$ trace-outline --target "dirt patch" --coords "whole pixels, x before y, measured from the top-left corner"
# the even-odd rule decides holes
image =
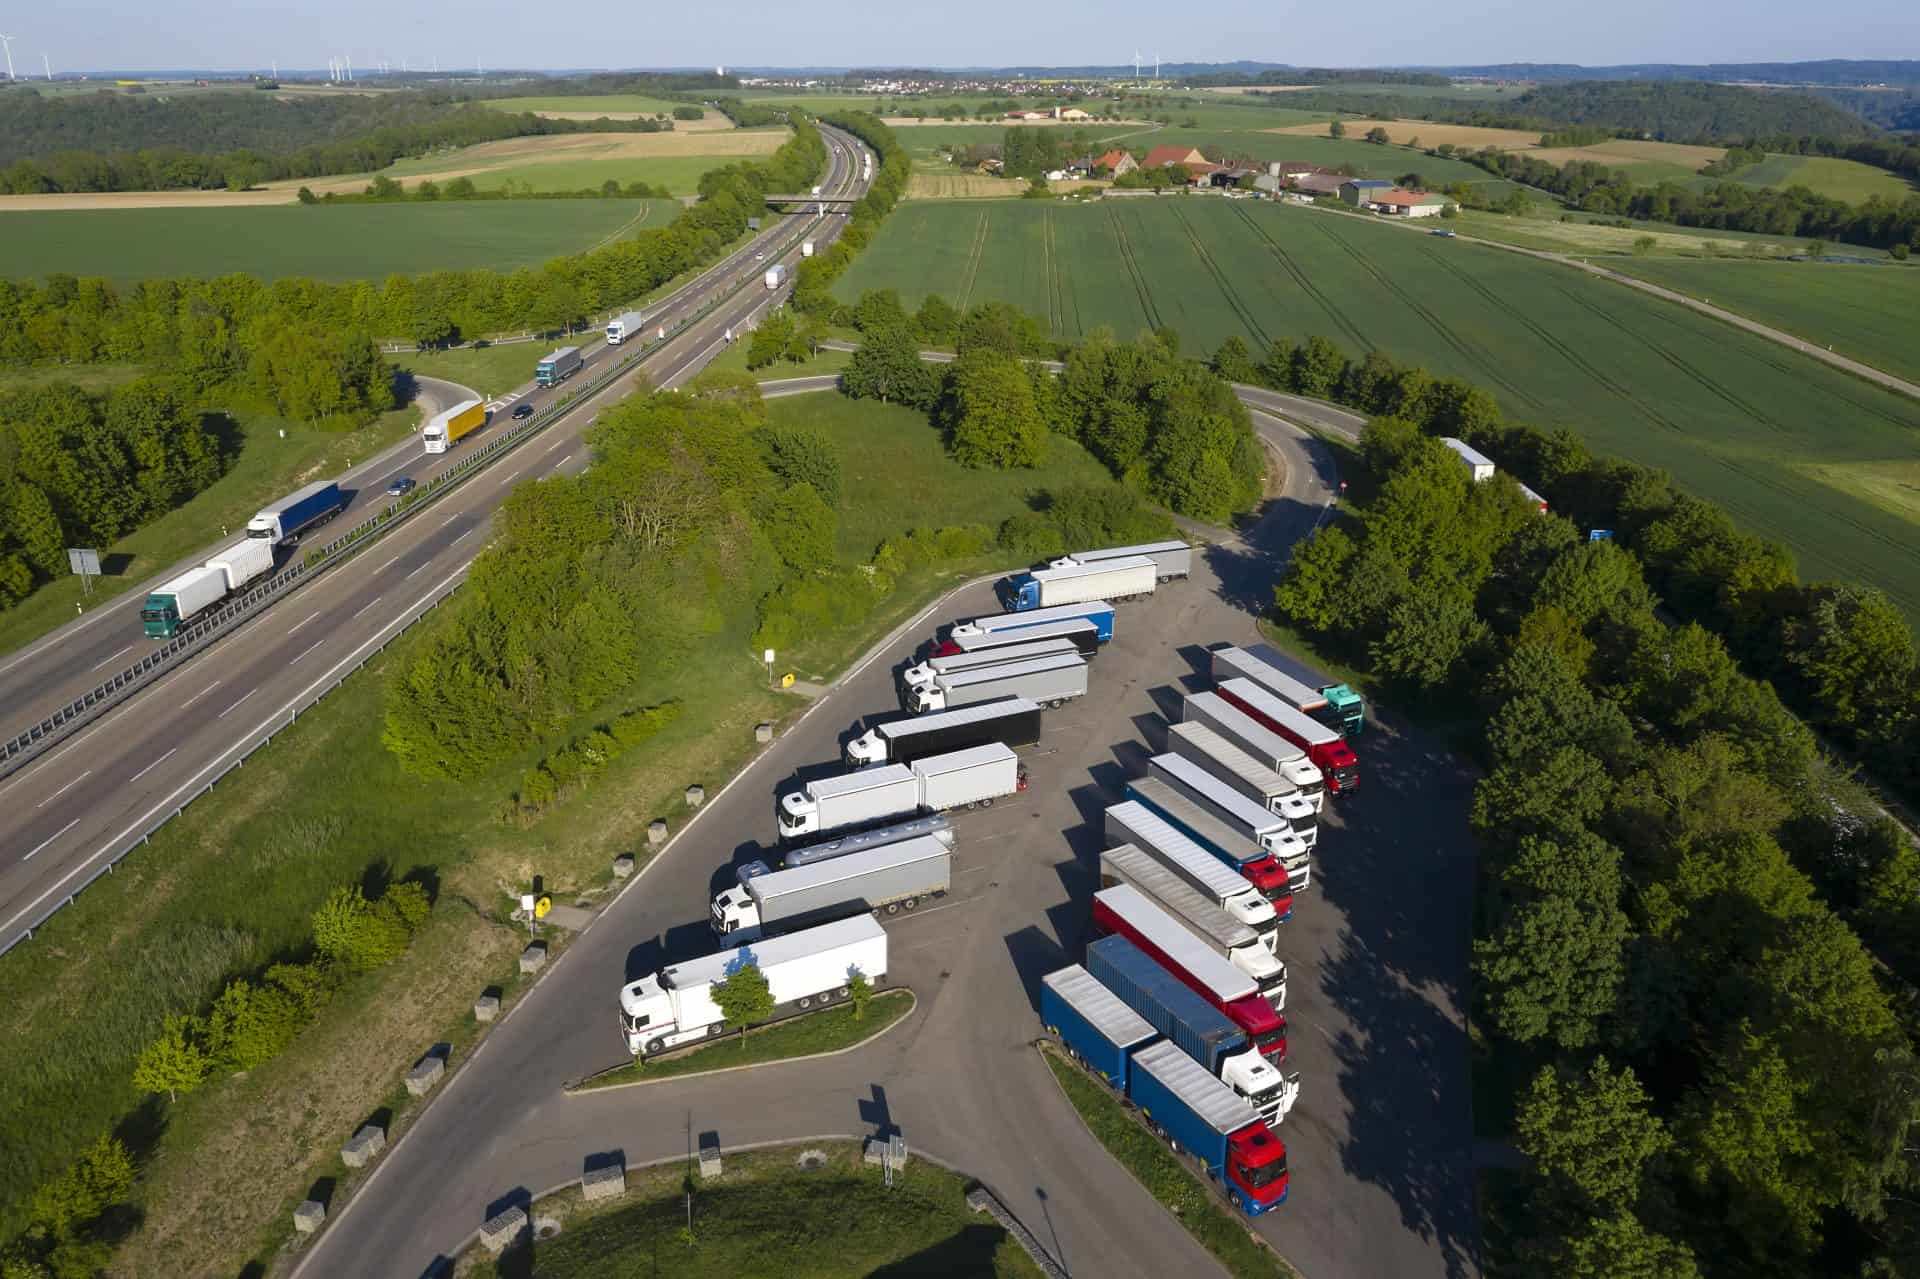
[[[998,178],[981,174],[925,174],[916,172],[910,175],[904,199],[973,199],[1018,197],[1028,188],[1022,180]],[[1049,182],[1049,189],[1056,193],[1064,193],[1085,187],[1103,185],[1096,180],[1086,179],[1068,179]]]
[[[1394,145],[1408,145],[1416,139],[1422,147],[1431,147],[1445,144],[1472,149],[1522,150],[1537,147],[1540,135],[1537,131],[1454,125],[1416,120],[1344,120],[1347,140],[1358,140],[1375,127],[1385,129]],[[1265,129],[1265,133],[1298,136],[1327,137],[1329,125],[1324,122]]]
[[[1556,165],[1578,160],[1621,166],[1653,162],[1668,163],[1695,170],[1723,157],[1724,148],[1646,141],[1619,140],[1590,147],[1541,149],[1534,152],[1535,157]]]
[[[203,208],[215,207],[284,205],[296,201],[296,189],[256,189],[243,192],[220,191],[179,191],[12,195],[0,196],[0,213],[105,209]],[[366,184],[363,177],[352,189],[358,190]]]

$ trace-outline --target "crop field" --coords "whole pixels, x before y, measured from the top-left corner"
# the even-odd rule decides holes
[[[1572,428],[1598,448],[1669,468],[1682,483],[1729,508],[1745,525],[1791,545],[1810,579],[1845,578],[1875,582],[1920,618],[1920,538],[1903,508],[1840,478],[1850,471],[1807,472],[1806,463],[1857,469],[1914,457],[1920,404],[1860,382],[1707,317],[1538,260],[1354,217],[1251,201],[1171,196],[1077,207],[1054,202],[916,203],[899,208],[836,289],[847,300],[869,287],[894,287],[910,309],[931,291],[958,303],[1000,298],[1042,316],[1057,335],[1074,339],[1106,325],[1124,337],[1164,324],[1180,330],[1187,350],[1209,350],[1233,334],[1258,347],[1277,337],[1329,336],[1352,353],[1374,348],[1483,385],[1518,419]]]
[[[501,112],[514,113],[528,112],[549,118],[589,120],[598,118],[629,119],[671,114],[675,107],[691,104],[632,94],[526,97],[485,100],[481,105]],[[723,114],[711,108],[702,108],[707,112],[703,119],[695,121],[674,120],[674,132],[694,132],[730,129],[733,123]]]
[[[1897,201],[1920,193],[1920,189],[1896,174],[1863,163],[1832,157],[1771,155],[1761,163],[1733,174],[1734,180],[1750,185],[1783,189],[1798,185],[1834,199],[1857,204],[1877,195]]]
[[[1541,135],[1538,131],[1458,125],[1418,120],[1360,119],[1342,121],[1348,137],[1363,135],[1376,127],[1384,129],[1394,145],[1407,146],[1417,142],[1422,146],[1450,145],[1477,150],[1490,147],[1501,150],[1531,149],[1537,145]],[[1326,120],[1314,123],[1278,127],[1268,131],[1286,135],[1327,137],[1330,125]]]
[[[770,155],[792,135],[784,128],[698,133],[614,134],[591,133],[508,139],[400,162],[381,171],[383,175],[410,185],[423,177],[442,182],[463,175],[485,190],[515,184],[535,191],[572,190],[599,186],[610,178],[623,184],[641,180],[679,192],[693,192],[700,175],[735,159]],[[348,183],[349,189],[358,189],[366,183],[364,177]]]
[[[678,213],[675,201],[583,200],[514,200],[246,208],[167,208],[11,213],[0,224],[0,277],[38,277],[54,271],[106,277],[122,284],[152,277],[251,274],[264,278],[307,277],[325,280],[378,279],[388,274],[485,267],[508,270],[583,250],[646,224],[662,225]]]

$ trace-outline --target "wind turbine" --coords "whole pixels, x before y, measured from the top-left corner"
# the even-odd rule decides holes
[[[1154,77],[1156,84],[1160,79],[1160,56],[1157,50],[1154,58],[1155,68],[1155,77]]]
[[[47,54],[43,53],[43,69],[45,73],[45,77],[48,82],[51,82],[53,78],[50,69],[50,62]]]
[[[350,82],[353,80],[353,73],[350,55],[344,56],[345,74],[345,79]]]
[[[1137,84],[1141,78],[1141,56],[1137,48],[1134,57],[1136,75],[1134,76]]]
[[[11,42],[14,37],[0,34],[0,46],[4,46],[6,60],[8,72],[8,78],[11,82],[16,78],[11,57]]]

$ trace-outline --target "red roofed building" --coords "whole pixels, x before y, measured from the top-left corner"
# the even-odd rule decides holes
[[[1211,165],[1197,148],[1167,145],[1151,148],[1141,166],[1149,169],[1166,167],[1172,165]]]
[[[1128,152],[1121,149],[1115,149],[1093,159],[1092,167],[1109,171],[1115,178],[1140,166]]]
[[[1448,202],[1446,197],[1422,191],[1414,191],[1396,187],[1383,191],[1365,193],[1362,203],[1364,207],[1376,212],[1392,216],[1418,217],[1435,216],[1443,211]]]

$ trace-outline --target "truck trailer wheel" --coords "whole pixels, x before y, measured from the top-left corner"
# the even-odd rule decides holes
[[[647,1055],[656,1055],[664,1049],[664,1039],[657,1037],[646,1042],[645,1049]]]
[[[899,911],[901,905],[897,902],[890,902],[885,907],[885,912],[889,915],[896,915]]]
[[[809,1009],[812,1005],[812,997],[808,996],[802,996],[797,1001],[797,1007],[803,1010]]]
[[[918,904],[918,898],[910,898],[904,900],[901,904],[902,909],[910,912],[916,909]]]
[[[850,994],[850,986],[842,986],[835,992],[836,998],[847,998]]]

